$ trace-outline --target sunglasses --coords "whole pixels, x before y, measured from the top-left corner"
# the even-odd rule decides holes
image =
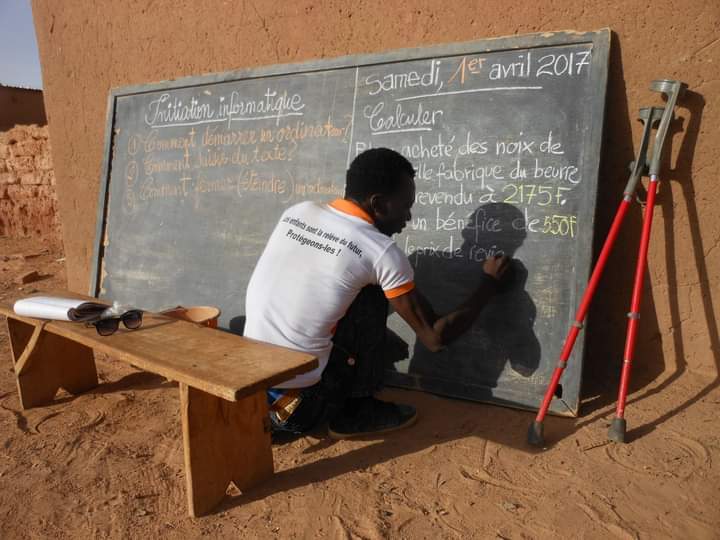
[[[104,336],[108,336],[114,334],[118,329],[121,321],[126,328],[132,330],[140,328],[142,324],[142,310],[130,310],[120,316],[102,319],[92,322],[86,324],[87,327],[94,325],[99,335]]]

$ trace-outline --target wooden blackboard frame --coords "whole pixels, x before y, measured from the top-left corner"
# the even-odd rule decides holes
[[[90,294],[97,297],[101,289],[112,157],[115,129],[116,104],[120,98],[165,90],[172,90],[237,81],[349,68],[388,64],[433,58],[440,58],[468,54],[496,53],[521,49],[573,45],[591,44],[593,48],[593,65],[590,72],[590,87],[597,91],[591,102],[589,117],[595,120],[589,128],[588,147],[601,149],[610,43],[610,29],[589,32],[577,32],[569,31],[504,37],[465,42],[395,50],[388,52],[354,55],[336,58],[236,70],[217,74],[202,75],[112,89],[108,97],[102,169],[98,196],[96,228],[91,269]],[[590,273],[590,256],[576,262],[574,299],[579,297]],[[583,165],[583,171],[598,178],[601,150]],[[582,364],[584,353],[584,335],[580,334],[571,362]],[[581,231],[575,241],[592,246],[594,226],[590,226]],[[441,383],[431,391],[461,397],[469,397],[473,390],[447,392]],[[565,407],[552,411],[561,414],[577,416],[578,405],[576,400]],[[399,380],[391,381],[404,386],[415,387],[408,377],[400,375]],[[595,209],[596,189],[588,195],[591,208]],[[573,385],[579,387],[579,378]],[[594,215],[590,224],[594,225]]]

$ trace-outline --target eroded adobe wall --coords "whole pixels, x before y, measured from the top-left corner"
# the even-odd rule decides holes
[[[40,127],[36,125],[18,125],[9,130],[0,132],[0,236],[19,237],[35,236],[44,238],[53,243],[59,243],[61,239],[61,231],[58,213],[54,174],[47,126]]]
[[[720,310],[720,213],[715,210],[718,162],[720,82],[720,10],[716,0],[698,0],[685,2],[620,0],[591,4],[574,1],[509,2],[502,0],[477,2],[446,0],[416,0],[389,2],[381,0],[266,2],[232,2],[187,0],[63,2],[32,0],[42,62],[46,105],[55,148],[54,154],[71,289],[86,293],[89,281],[108,92],[113,87],[240,68],[534,32],[611,28],[613,34],[597,230],[598,239],[605,235],[627,178],[627,168],[642,131],[636,118],[639,107],[660,103],[647,86],[655,78],[678,78],[688,83],[691,90],[681,105],[671,145],[671,170],[666,170],[655,218],[637,357],[639,385],[666,371],[677,374],[687,370],[715,377],[719,360],[717,314]],[[616,367],[621,358],[641,211],[634,205],[593,308],[588,345],[591,377],[602,378],[607,364]]]

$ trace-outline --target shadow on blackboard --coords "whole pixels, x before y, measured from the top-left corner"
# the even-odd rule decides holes
[[[419,288],[430,300],[439,313],[446,313],[469,298],[479,283],[483,262],[488,256],[503,254],[511,258],[510,274],[500,293],[490,300],[470,330],[441,353],[431,353],[418,340],[407,372],[418,382],[421,389],[446,395],[489,401],[494,401],[493,390],[509,364],[512,371],[510,382],[516,392],[521,392],[523,380],[531,376],[538,368],[541,356],[541,347],[533,329],[537,308],[525,289],[528,273],[522,261],[512,258],[526,238],[524,214],[517,208],[505,203],[491,203],[479,207],[471,214],[462,233],[463,244],[451,259],[445,253],[436,251],[413,253],[409,256],[415,270],[415,278]],[[431,291],[422,285],[426,283],[441,284]],[[474,395],[467,395],[470,387]]]

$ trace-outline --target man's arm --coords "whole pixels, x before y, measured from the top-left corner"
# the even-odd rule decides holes
[[[411,291],[401,296],[388,300],[393,308],[412,328],[423,345],[433,352],[437,352],[461,335],[470,327],[494,293],[497,285],[497,281],[503,276],[508,264],[508,257],[498,257],[486,260],[483,265],[484,274],[478,287],[469,298],[453,311],[443,316],[439,317],[435,314],[430,304],[417,289]]]

